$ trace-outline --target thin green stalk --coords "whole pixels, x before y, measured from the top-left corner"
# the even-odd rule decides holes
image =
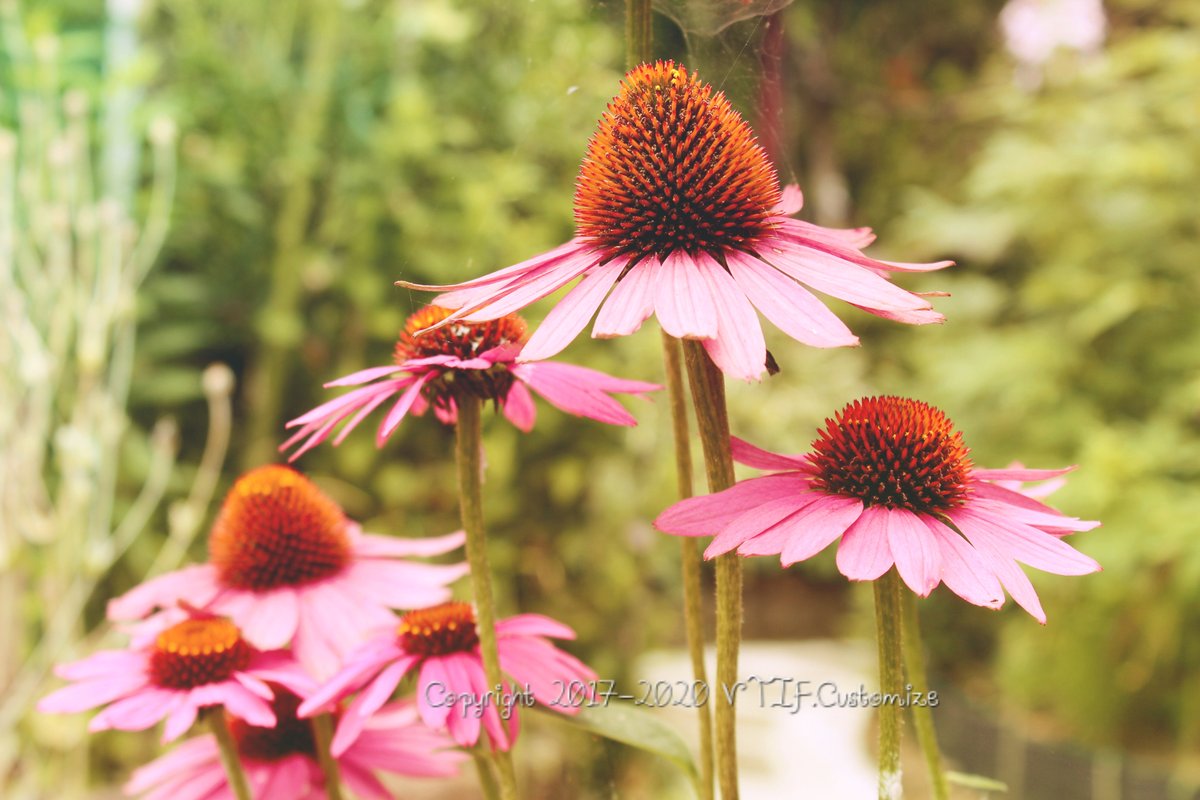
[[[254,800],[238,755],[236,743],[226,723],[223,710],[215,709],[206,715],[208,723],[217,743],[221,762],[225,771],[230,789],[237,800]]]
[[[663,331],[662,335],[667,394],[671,411],[678,491],[681,500],[693,495],[693,478],[686,401],[683,385],[681,350],[679,340]],[[679,537],[684,601],[685,630],[694,679],[697,686],[708,686],[704,653],[705,636],[702,612],[702,562],[697,541],[690,537]],[[702,800],[712,800],[714,779],[713,738],[712,720],[708,704],[697,703],[700,746],[701,789]]]
[[[483,750],[476,748],[471,751],[479,779],[480,784],[485,800],[500,800],[500,791],[492,761]]]
[[[338,764],[331,751],[331,746],[333,735],[333,727],[331,715],[327,713],[323,713],[316,716],[312,721],[315,748],[319,764],[325,780],[325,792],[328,800],[342,800],[341,784]]]
[[[929,692],[916,598],[914,593],[901,589],[901,598],[903,617],[902,643],[908,680],[917,696],[927,700]],[[911,708],[916,736],[926,762],[935,800],[949,800],[949,791],[945,773],[942,766],[931,709],[928,704],[915,704]]]
[[[902,715],[900,701],[904,688],[900,596],[900,584],[897,572],[893,569],[874,582],[875,609],[881,690],[884,699],[879,708],[879,767],[878,794],[879,800],[899,800],[902,796],[901,769],[901,737]]]
[[[500,692],[503,686],[495,630],[496,618],[482,509],[482,402],[479,398],[465,394],[457,397],[456,456],[462,524],[466,534],[466,548],[476,608],[476,625],[485,674],[489,691]],[[494,755],[502,800],[517,800],[515,772],[511,754],[506,751],[496,751]]]
[[[736,726],[737,667],[742,625],[742,564],[736,552],[716,557],[716,600],[717,690],[713,693],[716,698],[716,771],[722,800],[737,800],[739,794],[737,771]],[[710,492],[720,492],[735,483],[723,377],[697,340],[684,340],[685,357]]]
[[[626,0],[626,65],[629,70],[650,60],[652,56],[652,37],[653,33],[651,4],[650,0]]]

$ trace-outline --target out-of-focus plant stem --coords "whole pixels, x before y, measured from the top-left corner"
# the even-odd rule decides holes
[[[879,760],[878,793],[879,800],[899,800],[902,796],[901,769],[901,738],[902,712],[899,700],[903,692],[902,614],[900,597],[901,589],[898,573],[893,569],[874,582],[875,612],[880,678],[880,689],[885,701],[879,706]]]
[[[237,751],[237,745],[228,727],[223,710],[218,708],[210,711],[207,716],[210,729],[217,743],[221,762],[227,777],[229,788],[237,800],[254,800]]]
[[[476,625],[488,690],[499,693],[503,686],[495,629],[496,615],[482,509],[482,400],[465,394],[457,398],[456,456],[461,516],[466,538],[466,548],[476,609]],[[518,796],[513,762],[509,751],[497,750],[494,755],[502,800],[515,800]]]
[[[320,140],[323,134],[336,71],[340,25],[343,13],[341,0],[315,0],[310,4],[309,35],[306,59],[300,84],[304,89],[295,100],[295,114],[277,171],[284,191],[274,230],[275,249],[271,267],[270,290],[257,324],[262,346],[247,376],[246,389],[249,418],[247,429],[248,445],[243,455],[243,467],[250,468],[274,458],[281,408],[297,343],[303,331],[298,309],[301,299],[301,272],[304,267],[306,234],[313,205],[315,173],[321,162]]]
[[[477,746],[471,752],[476,767],[481,789],[486,800],[500,800],[500,790],[497,781],[493,763],[489,756]]]
[[[342,800],[341,784],[337,761],[332,754],[331,749],[333,730],[332,718],[330,714],[322,713],[313,718],[312,723],[314,738],[314,742],[319,764],[325,780],[324,788],[328,800]]]
[[[742,566],[737,553],[729,553],[716,558],[716,618],[717,672],[715,729],[716,774],[722,800],[737,800],[739,795],[736,738],[736,688],[742,617]],[[735,483],[723,375],[710,359],[698,340],[684,340],[685,358],[699,433],[704,454],[707,479],[710,492],[720,492]]]
[[[919,615],[915,596],[912,592],[900,589],[903,616],[902,642],[907,676],[914,692],[922,698],[928,699],[929,688],[920,630]],[[914,704],[911,708],[917,740],[924,755],[935,800],[949,800],[949,791],[946,776],[941,764],[941,760],[931,708],[928,704]]]

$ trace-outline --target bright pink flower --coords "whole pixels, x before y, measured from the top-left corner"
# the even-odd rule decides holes
[[[836,565],[851,580],[876,580],[895,565],[903,581],[919,596],[926,596],[941,582],[968,602],[991,608],[1002,606],[1006,588],[1019,605],[1044,624],[1045,616],[1035,591],[1017,562],[1055,574],[1078,575],[1100,570],[1098,563],[1067,545],[1060,537],[1096,527],[1099,523],[1065,516],[1027,495],[1001,485],[1008,481],[1041,481],[1073,470],[975,469],[961,436],[941,411],[922,402],[894,397],[874,397],[853,402],[826,423],[810,453],[794,456],[771,453],[734,438],[733,453],[738,462],[774,473],[740,482],[723,492],[682,501],[663,512],[654,523],[663,531],[686,536],[716,535],[704,554],[709,558],[735,550],[743,556],[779,554],[784,567],[813,556],[840,538]]]
[[[789,218],[802,207],[802,195],[795,185],[783,190],[766,153],[724,95],[670,61],[643,65],[630,72],[596,128],[582,166],[575,195],[576,238],[530,260],[460,284],[437,286],[398,282],[413,289],[447,292],[434,302],[456,311],[439,325],[494,319],[519,309],[583,277],[557,304],[523,349],[518,361],[546,359],[561,351],[596,317],[591,336],[605,338],[632,334],[653,312],[667,334],[701,340],[712,359],[727,375],[746,380],[758,379],[766,369],[767,352],[756,310],[795,340],[817,347],[855,346],[859,340],[806,286],[888,319],[917,325],[944,321],[926,299],[896,287],[887,278],[892,271],[923,273],[952,263],[910,264],[873,260],[860,251],[875,238],[868,229],[836,230]]]
[[[299,431],[280,447],[281,451],[307,439],[290,457],[292,461],[327,438],[337,424],[354,414],[334,440],[335,447],[371,412],[393,396],[400,395],[378,428],[376,443],[381,447],[410,411],[421,416],[431,405],[440,421],[452,425],[457,417],[455,396],[462,392],[495,402],[514,425],[526,433],[533,428],[536,412],[530,389],[562,411],[616,425],[636,426],[636,421],[610,394],[617,393],[642,394],[662,388],[654,384],[625,380],[579,366],[559,363],[517,363],[525,333],[525,322],[514,313],[483,323],[456,322],[446,327],[437,327],[451,312],[432,305],[410,316],[395,348],[395,365],[367,368],[324,385],[331,387],[367,385],[326,403],[287,423],[288,427],[300,427]]]
[[[229,491],[209,538],[210,561],[156,577],[108,603],[109,618],[129,621],[184,602],[233,619],[249,643],[261,649],[278,649],[290,644],[298,660],[318,679],[326,679],[339,668],[343,656],[364,641],[370,631],[394,619],[389,609],[417,608],[449,598],[447,585],[467,573],[467,564],[435,565],[412,563],[402,557],[438,555],[460,546],[465,538],[461,532],[428,539],[406,539],[362,533],[357,525],[346,518],[340,507],[301,474],[283,465],[269,465],[243,474]]]
[[[45,713],[75,713],[106,705],[89,723],[89,730],[144,730],[166,719],[163,741],[174,740],[191,728],[200,709],[218,705],[245,719],[266,727],[276,723],[271,707],[273,692],[266,682],[270,681],[307,694],[315,685],[286,651],[260,652],[246,643],[237,627],[228,619],[194,614],[162,629],[152,641],[133,645],[130,649],[99,652],[85,659],[56,667],[56,675],[73,682],[39,701],[38,710]]]
[[[300,716],[310,716],[350,693],[361,691],[342,716],[333,741],[333,752],[341,752],[376,709],[389,698],[405,675],[417,670],[416,702],[422,718],[432,729],[446,729],[458,744],[469,747],[478,741],[482,723],[495,747],[506,751],[516,737],[517,707],[526,703],[525,695],[557,712],[574,715],[593,692],[596,674],[576,658],[554,646],[545,638],[574,639],[571,628],[541,615],[523,614],[496,622],[497,644],[501,668],[516,686],[488,687],[484,671],[472,607],[467,603],[452,602],[410,613],[350,656],[342,670],[301,705]]]
[[[466,754],[452,750],[449,738],[424,726],[410,701],[386,706],[365,723],[360,735],[337,758],[341,779],[355,795],[372,800],[390,800],[394,795],[378,780],[377,771],[422,777],[442,777],[456,774]],[[311,723],[295,716],[301,698],[280,689],[272,706],[278,723],[273,727],[258,726],[237,717],[227,719],[254,797],[266,800],[322,800],[326,797],[324,777],[317,760]],[[213,735],[208,734],[193,738],[135,772],[123,790],[144,800],[233,800]]]

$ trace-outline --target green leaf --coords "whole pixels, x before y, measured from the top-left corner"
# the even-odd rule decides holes
[[[951,771],[946,773],[947,780],[952,784],[972,789],[976,789],[988,792],[1008,792],[1008,785],[1000,781],[982,776]]]
[[[650,711],[630,703],[607,702],[602,704],[584,706],[574,717],[533,706],[534,710],[543,712],[544,716],[554,719],[569,726],[655,754],[673,763],[685,772],[699,797],[699,772],[689,748],[675,730]]]

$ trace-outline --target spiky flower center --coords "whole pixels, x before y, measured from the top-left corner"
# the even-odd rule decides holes
[[[397,628],[398,643],[409,653],[424,656],[437,656],[460,652],[470,652],[478,643],[474,611],[468,603],[454,601],[404,614]]]
[[[192,618],[179,623],[158,634],[150,660],[150,675],[155,684],[163,688],[187,689],[228,680],[235,672],[246,668],[252,656],[252,649],[241,639],[239,629],[229,620],[221,618]]]
[[[337,574],[350,562],[350,544],[346,533],[347,521],[340,507],[300,473],[282,465],[269,465],[250,471],[239,478],[229,492],[213,527],[209,543],[211,559],[223,584],[230,587],[259,591],[285,586],[298,586]]]
[[[280,760],[292,755],[304,755],[316,758],[315,738],[311,720],[298,718],[297,712],[302,700],[296,695],[276,684],[269,684],[275,694],[271,706],[277,720],[275,728],[256,727],[236,717],[227,717],[227,723],[237,745],[238,752],[243,758],[268,762]]]
[[[453,356],[466,360],[498,347],[519,348],[526,334],[526,324],[523,318],[515,314],[484,322],[455,321],[434,330],[418,333],[441,322],[454,312],[437,306],[428,306],[410,316],[400,334],[394,352],[395,363],[402,365],[408,360],[439,356]],[[462,392],[487,400],[503,402],[512,386],[514,378],[502,364],[493,369],[450,369],[427,383],[423,393],[428,402],[442,408],[450,408],[455,394]]]
[[[908,509],[917,512],[936,512],[946,510],[963,503],[971,463],[961,434],[942,411],[923,402],[892,396],[866,398],[852,402],[830,419],[813,444],[812,464],[815,468],[814,486],[824,492],[862,499],[866,505]]]
[[[781,200],[777,174],[752,131],[723,94],[670,60],[641,65],[627,74],[616,97],[608,105],[590,142],[577,182],[574,209],[579,236],[614,255],[627,254],[636,259],[653,253],[661,259],[673,250],[719,254],[732,248],[747,249],[769,229],[770,210]]]

